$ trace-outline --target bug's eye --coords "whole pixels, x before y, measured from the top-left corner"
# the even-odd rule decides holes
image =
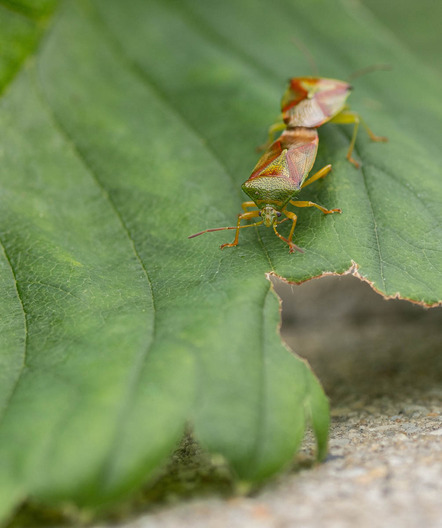
[[[280,211],[277,211],[276,214],[279,218],[282,214]]]
[[[261,210],[259,210],[259,216],[262,216],[263,211]]]

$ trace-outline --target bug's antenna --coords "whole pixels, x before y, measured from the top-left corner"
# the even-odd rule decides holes
[[[291,39],[293,43],[309,62],[311,72],[313,76],[319,77],[319,72],[317,64],[313,56],[310,51],[304,43],[296,37],[292,35]]]
[[[353,80],[367,74],[377,71],[381,70],[384,71],[390,71],[393,69],[392,65],[388,64],[374,64],[358,70],[354,72],[347,77],[347,81]]]
[[[242,226],[228,227],[223,227],[219,228],[207,229],[201,232],[192,235],[187,237],[190,239],[203,234],[210,232],[225,230],[241,229],[242,228],[253,227],[259,225],[260,225],[264,222],[262,221],[251,224]]]

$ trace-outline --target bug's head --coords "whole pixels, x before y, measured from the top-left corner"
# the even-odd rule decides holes
[[[263,219],[265,227],[270,227],[274,225],[277,221],[280,216],[281,216],[281,212],[276,210],[275,208],[269,205],[264,206],[260,211],[260,215]]]

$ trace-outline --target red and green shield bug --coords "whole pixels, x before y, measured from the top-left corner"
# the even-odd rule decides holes
[[[281,121],[271,126],[269,130],[269,144],[273,139],[274,133],[286,128],[301,127],[317,128],[328,122],[339,124],[354,124],[352,137],[346,158],[358,169],[360,165],[352,156],[352,155],[360,123],[364,127],[372,141],[388,141],[385,137],[377,136],[372,132],[358,113],[350,110],[346,102],[351,92],[352,88],[350,84],[340,80],[317,77],[297,77],[289,80],[288,85],[281,102]]]
[[[272,228],[278,237],[289,245],[290,253],[302,250],[292,242],[293,235],[297,220],[297,215],[286,208],[290,204],[297,207],[316,207],[325,214],[340,213],[341,209],[333,209],[329,210],[311,201],[299,201],[295,199],[302,189],[317,180],[326,176],[331,171],[331,165],[326,166],[308,178],[316,158],[318,146],[318,134],[315,128],[298,127],[286,129],[261,157],[249,178],[242,186],[243,191],[250,197],[252,201],[243,202],[242,207],[244,212],[238,215],[237,227],[225,227],[205,230],[188,237],[192,238],[208,232],[231,229],[236,229],[236,234],[233,243],[222,244],[221,249],[238,245],[239,232],[241,228],[263,225]],[[277,226],[288,219],[292,221],[291,229],[287,239],[277,231]],[[258,222],[248,225],[240,225],[241,221],[258,217],[262,218]],[[253,211],[249,208],[258,208]],[[282,214],[286,218],[281,219]]]

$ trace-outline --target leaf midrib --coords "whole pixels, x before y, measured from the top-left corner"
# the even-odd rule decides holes
[[[14,287],[19,304],[21,308],[21,312],[23,315],[24,339],[22,358],[22,363],[16,379],[10,390],[10,394],[6,399],[4,404],[3,411],[0,411],[0,427],[10,403],[19,385],[21,379],[26,367],[26,363],[28,346],[28,326],[27,315],[18,283],[15,271],[8,253],[2,239],[0,238],[0,247],[4,255],[10,269],[14,283]]]
[[[134,395],[140,383],[143,371],[142,367],[148,357],[154,343],[157,330],[156,303],[151,279],[144,262],[141,258],[133,238],[117,206],[99,179],[92,166],[75,141],[74,137],[70,135],[60,119],[52,108],[48,99],[45,95],[42,84],[36,78],[36,83],[38,95],[47,115],[55,129],[70,148],[72,153],[90,177],[94,184],[99,190],[104,200],[108,204],[130,245],[134,255],[142,270],[150,293],[152,304],[152,333],[147,336],[147,342],[138,354],[130,369],[125,394],[115,424],[113,436],[108,453],[104,458],[101,477],[104,487],[111,477],[114,456],[118,449],[119,439],[125,432],[124,424],[129,414],[130,405]],[[49,30],[45,38],[49,38]]]
[[[187,119],[185,115],[174,102],[167,97],[160,87],[146,72],[136,61],[131,59],[122,46],[118,38],[105,22],[95,6],[90,6],[93,8],[94,22],[106,36],[109,45],[108,49],[121,64],[145,85],[147,86],[150,92],[153,92],[158,101],[171,111],[177,121],[193,134],[199,141],[201,145],[219,166],[222,170],[221,172],[229,177],[232,188],[236,189],[237,183],[220,156],[209,142],[191,122]]]

